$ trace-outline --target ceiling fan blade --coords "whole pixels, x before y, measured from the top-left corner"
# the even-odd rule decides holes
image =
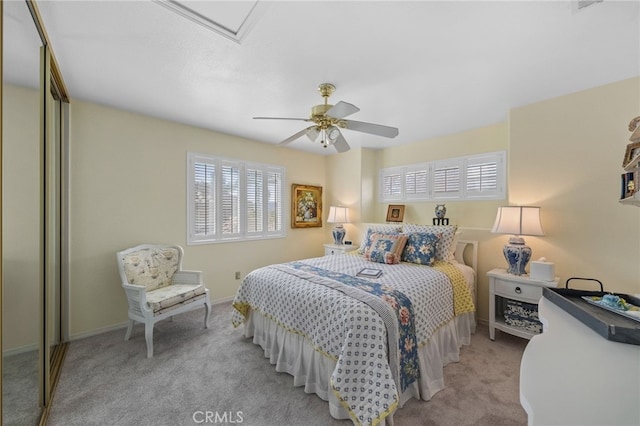
[[[340,133],[338,137],[333,143],[333,144],[335,148],[338,153],[342,153],[347,151],[351,149],[341,132]]]
[[[359,111],[359,108],[347,102],[339,101],[339,102],[328,110],[327,109],[326,115],[331,116],[329,117],[340,119],[350,115]]]
[[[349,120],[345,120],[345,126],[347,129],[371,134],[391,138],[393,138],[399,134],[399,132],[397,128],[376,124],[356,121]]]
[[[310,119],[306,118],[293,118],[275,117],[253,117],[253,119],[263,119],[282,120],[287,120],[306,121],[311,121]]]
[[[306,133],[311,129],[315,127],[316,126],[313,126],[306,128],[296,133],[288,138],[284,140],[279,143],[281,145],[285,145],[294,141],[305,134]]]

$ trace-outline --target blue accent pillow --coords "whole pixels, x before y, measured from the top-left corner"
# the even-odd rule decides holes
[[[436,261],[437,245],[440,238],[438,235],[430,233],[421,233],[417,232],[408,234],[408,240],[403,250],[401,260],[407,262],[430,266]]]
[[[395,263],[395,256],[393,252],[373,249],[368,252],[368,260],[373,262],[391,264]]]

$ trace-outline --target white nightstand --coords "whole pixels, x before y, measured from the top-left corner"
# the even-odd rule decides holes
[[[493,269],[487,273],[490,281],[489,310],[489,331],[491,340],[495,340],[495,330],[496,328],[504,332],[527,339],[531,339],[537,333],[518,327],[506,324],[503,315],[507,300],[519,301],[535,305],[537,306],[542,296],[542,291],[543,287],[557,287],[559,280],[556,276],[555,281],[540,281],[531,279],[529,276],[520,276],[509,274],[503,269]]]
[[[356,250],[359,247],[352,244],[350,245],[343,244],[341,245],[332,244],[324,244],[325,251],[325,255],[344,254],[350,251]]]

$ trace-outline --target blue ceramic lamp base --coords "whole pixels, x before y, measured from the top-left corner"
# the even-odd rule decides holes
[[[334,240],[334,244],[338,245],[342,245],[343,244],[343,240],[345,236],[346,232],[342,225],[339,225],[334,228],[332,232]]]
[[[507,259],[508,266],[507,273],[515,275],[526,275],[526,271],[525,269],[531,257],[532,251],[530,247],[524,244],[524,240],[522,243],[514,243],[510,242],[504,246],[503,251],[506,261]]]

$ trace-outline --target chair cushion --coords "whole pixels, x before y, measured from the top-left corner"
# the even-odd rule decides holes
[[[146,292],[147,302],[150,308],[154,311],[154,316],[184,304],[189,303],[201,298],[200,296],[205,294],[206,288],[201,284],[194,285],[188,284],[174,284]]]
[[[124,272],[130,284],[139,285],[143,285],[149,291],[164,287],[170,285],[174,274],[178,268],[180,260],[180,254],[177,249],[170,247],[164,248],[149,248],[129,253],[123,257]]]

